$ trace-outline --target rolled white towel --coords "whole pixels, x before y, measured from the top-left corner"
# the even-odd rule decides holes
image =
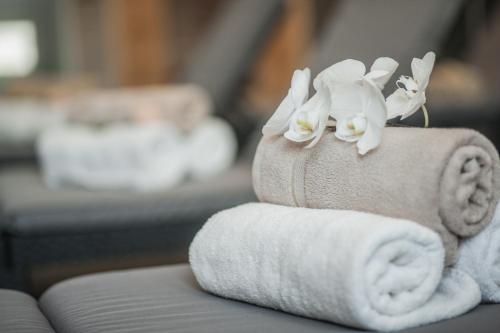
[[[476,236],[467,239],[463,241],[459,249],[459,258],[456,266],[467,273],[477,282],[480,287],[482,296],[482,301],[486,303],[500,303],[500,204],[498,204],[492,222]]]
[[[174,126],[161,123],[150,123],[138,125],[115,125],[108,128],[99,130],[80,126],[70,126],[45,132],[40,137],[37,143],[37,149],[41,162],[45,180],[49,187],[56,188],[66,185],[75,185],[90,189],[132,189],[142,191],[164,189],[172,187],[182,181],[186,174],[186,168],[187,159],[182,136]]]
[[[237,141],[234,132],[229,124],[223,120],[213,117],[208,117],[189,133],[186,142],[186,150],[189,155],[188,170],[193,179],[205,179],[220,173],[224,171],[230,167],[234,161],[237,153]]]
[[[410,221],[351,211],[294,208],[261,203],[251,203],[227,210],[214,215],[197,234],[190,248],[190,262],[194,273],[201,287],[214,294],[296,314],[361,328],[390,331],[421,325],[457,316],[476,306],[480,300],[480,292],[478,286],[468,275],[452,268],[443,274],[444,251],[440,238],[431,230]]]

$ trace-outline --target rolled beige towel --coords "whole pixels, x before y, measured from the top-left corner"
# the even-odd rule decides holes
[[[491,221],[496,203],[500,195],[500,169],[498,153],[490,141],[476,131],[465,129],[432,129],[389,127],[384,132],[382,143],[376,150],[362,157],[351,144],[336,139],[333,132],[327,132],[314,148],[304,149],[304,144],[291,142],[281,136],[266,137],[261,140],[254,159],[253,172],[254,189],[260,201],[291,206],[356,210],[412,220],[437,231],[441,236],[446,249],[446,264],[455,262],[459,238],[475,235]]]

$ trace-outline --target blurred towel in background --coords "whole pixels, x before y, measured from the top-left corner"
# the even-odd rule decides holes
[[[212,111],[212,102],[208,94],[200,87],[190,84],[174,85],[154,86],[135,88],[104,89],[89,91],[74,98],[69,105],[69,121],[91,125],[104,125],[119,122],[128,122],[139,123],[159,121],[170,122],[183,131],[190,131],[197,127]]]
[[[47,131],[38,140],[37,149],[42,166],[46,183],[50,188],[57,188],[68,184],[81,186],[90,189],[120,189],[129,187],[141,190],[151,189],[158,186],[170,187],[180,182],[184,171],[184,152],[180,145],[180,133],[172,125],[154,124],[145,125],[113,125],[108,128],[100,129],[93,129],[82,126],[70,126]]]
[[[184,132],[188,132],[196,128],[212,111],[212,102],[208,94],[200,87],[190,84],[183,85],[163,85],[135,88],[107,89],[84,89],[56,98],[44,96],[26,97],[11,97],[0,100],[0,141],[3,145],[24,146],[32,145],[43,131],[61,126],[66,123],[73,123],[90,126],[103,126],[118,123],[142,123],[163,121],[171,123]]]
[[[0,102],[0,143],[15,146],[31,146],[36,142],[36,152],[40,160],[45,180],[49,187],[54,188],[70,185],[96,190],[103,189],[132,189],[144,191],[170,188],[178,184],[186,178],[203,179],[222,172],[232,164],[237,152],[236,137],[230,125],[223,120],[210,116],[213,107],[210,97],[201,87],[186,84],[116,89],[94,89],[57,99],[39,99],[13,98]]]
[[[47,187],[56,188],[71,185],[93,190],[102,190],[127,189],[145,191],[168,189],[180,183],[188,176],[199,179],[209,177],[225,170],[232,164],[236,155],[236,138],[230,126],[223,121],[213,118],[208,118],[190,133],[184,133],[173,124],[162,122],[151,122],[140,124],[120,124],[110,125],[103,128],[95,128],[79,125],[72,125],[47,131],[40,136],[36,146]]]
[[[188,159],[187,167],[189,175],[195,179],[202,179],[210,177],[228,168],[233,162],[236,156],[238,148],[235,133],[228,123],[220,119],[213,117],[208,117],[186,137],[186,147]]]
[[[27,99],[8,98],[0,100],[0,144],[16,147],[23,147],[31,145],[39,135],[44,130],[61,126],[65,121],[66,116],[62,102],[53,102],[33,98]]]

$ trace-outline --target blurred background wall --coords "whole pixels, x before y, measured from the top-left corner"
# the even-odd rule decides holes
[[[435,49],[442,61],[449,60],[460,61],[452,72],[472,75],[475,80],[481,80],[488,93],[499,88],[498,43],[499,10],[497,0],[405,1],[389,0],[367,1],[288,0],[284,10],[255,63],[254,69],[248,73],[245,97],[258,106],[271,110],[286,91],[291,71],[307,64],[316,70],[346,57],[353,57],[368,62],[382,53],[396,58],[400,55],[401,71],[407,69],[412,56],[424,49]],[[38,76],[61,77],[90,81],[101,86],[135,86],[176,81],[185,68],[214,18],[228,0],[145,0],[140,2],[131,0],[1,0],[0,5],[0,21],[24,20],[32,22],[36,30],[38,57],[37,66],[31,74]],[[0,72],[0,80],[5,91],[23,91],[23,84],[15,77],[5,77]]]

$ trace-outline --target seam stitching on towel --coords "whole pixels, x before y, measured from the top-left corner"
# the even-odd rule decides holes
[[[259,151],[261,148],[262,141],[260,141],[257,147],[252,167],[252,177],[253,189],[259,201],[263,201],[263,199],[260,192],[261,192],[261,188],[262,180],[261,182],[262,172],[260,172],[261,168],[260,157]],[[259,172],[255,171],[259,169]]]
[[[299,158],[300,157],[296,157],[293,162],[291,176],[290,182],[291,184],[291,190],[292,198],[294,206],[300,206],[297,199],[296,190],[296,185],[297,187],[296,181],[297,177],[296,176],[297,166]]]
[[[305,168],[307,159],[309,156],[309,151],[305,150],[298,154],[293,163],[292,172],[292,182],[291,180],[292,188],[292,195],[294,202],[295,206],[300,207],[308,207],[306,202],[305,195]]]

